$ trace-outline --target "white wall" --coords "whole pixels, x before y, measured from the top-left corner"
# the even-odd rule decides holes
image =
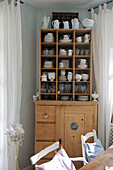
[[[30,161],[29,159],[34,153],[34,135],[35,119],[34,104],[32,100],[32,96],[35,92],[36,88],[36,13],[37,9],[25,3],[22,6],[21,4],[22,20],[22,31],[23,55],[23,61],[22,81],[22,101],[21,108],[20,123],[23,124],[23,128],[25,129],[25,135],[24,139],[23,146],[19,147],[19,163],[20,169],[22,169],[30,165]]]
[[[19,165],[21,169],[23,169],[31,165],[30,164],[29,158],[34,154],[35,136],[35,118],[34,105],[32,100],[32,96],[35,92],[36,88],[38,88],[39,72],[39,30],[41,27],[41,21],[42,17],[46,14],[48,16],[52,16],[52,12],[79,12],[79,17],[81,20],[86,17],[90,17],[90,14],[87,9],[65,9],[61,8],[57,9],[47,8],[35,8],[25,3],[24,5],[21,5],[22,15],[22,23],[23,43],[23,76],[22,93],[22,97],[21,116],[20,123],[22,123],[25,130],[25,134],[23,146],[20,147],[19,152]],[[51,27],[51,24],[49,24],[49,27]]]

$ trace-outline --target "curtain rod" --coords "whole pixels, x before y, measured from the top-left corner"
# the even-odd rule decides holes
[[[20,0],[20,3],[23,4],[25,3]],[[16,2],[18,1],[16,0],[15,0]]]
[[[95,9],[99,7],[101,5],[102,7],[105,3],[108,4],[112,2],[113,2],[113,0],[110,0],[110,1],[103,3],[95,7],[92,8]],[[91,11],[91,9],[88,9],[88,11]]]

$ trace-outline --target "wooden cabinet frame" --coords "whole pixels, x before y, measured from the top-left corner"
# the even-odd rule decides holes
[[[66,93],[61,95],[67,95],[72,96],[72,100],[75,101],[77,100],[77,96],[80,95],[88,95],[89,97],[89,101],[93,100],[92,99],[91,93],[92,95],[92,29],[40,29],[40,33],[39,48],[39,100],[40,100],[44,99],[41,97],[45,96],[50,95],[48,96],[53,96],[55,97],[54,100],[59,100],[58,87],[59,81],[58,77],[60,68],[58,67],[59,63],[59,58],[67,58],[67,59],[71,58],[73,63],[71,68],[63,68],[66,69],[68,71],[72,71],[73,75],[73,80],[69,83],[72,83],[72,93],[70,94]],[[41,93],[41,84],[45,82],[42,82],[41,80],[41,76],[43,71],[47,71],[48,70],[54,70],[56,74],[56,78],[54,82],[56,85],[56,91],[54,94],[48,93]],[[75,81],[75,74],[80,71],[88,72],[89,76],[89,80],[87,82],[85,81],[79,81],[82,83],[89,83],[90,92],[86,94],[79,94],[75,93],[75,83],[79,83]],[[81,58],[85,58],[87,59],[89,63],[89,67],[87,68],[81,69],[76,67],[75,65],[75,61]],[[43,68],[42,65],[42,61],[44,58],[51,59],[55,59],[56,64],[54,68]],[[59,42],[59,35],[63,35],[65,34],[71,34],[73,39],[72,42],[68,43],[67,42],[65,43]],[[65,55],[67,56],[60,56],[59,53],[59,49],[62,48],[69,48],[70,46],[73,50],[73,55],[71,56]],[[75,48],[81,48],[81,47],[85,48],[88,47],[90,51],[90,54],[88,55],[75,55]],[[79,36],[83,36],[87,33],[90,34],[90,41],[89,43],[79,42],[81,43],[76,42],[76,37]],[[55,49],[55,55],[42,55],[42,52],[43,48],[47,48],[48,47],[50,48],[54,47]],[[54,34],[55,36],[55,41],[53,42],[44,42],[44,35],[45,35],[50,32]],[[50,81],[46,81],[49,83],[50,83]],[[62,82],[66,82],[65,81],[62,81]],[[70,81],[66,81],[67,82],[69,82]]]

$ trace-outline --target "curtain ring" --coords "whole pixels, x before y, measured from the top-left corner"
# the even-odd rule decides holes
[[[104,10],[108,9],[107,8],[107,4],[105,2],[104,6]]]
[[[91,16],[94,20],[94,9],[92,7],[91,12]]]
[[[103,11],[102,10],[102,6],[100,4],[99,6],[99,12]]]

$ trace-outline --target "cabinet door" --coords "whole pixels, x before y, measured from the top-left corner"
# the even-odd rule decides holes
[[[70,158],[71,157],[76,157],[81,156],[81,134],[84,134],[84,114],[80,113],[82,114],[73,114],[69,113],[71,114],[65,114],[65,148]]]

